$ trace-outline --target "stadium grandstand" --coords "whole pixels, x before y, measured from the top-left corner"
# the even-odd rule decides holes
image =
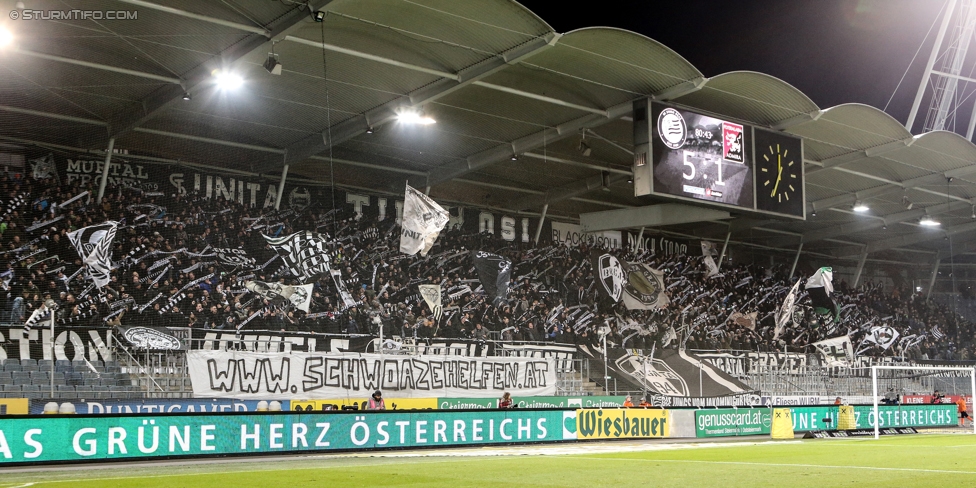
[[[276,424],[234,427],[234,447],[206,452],[208,422],[238,422],[232,415],[210,421],[193,415],[275,410],[287,418],[290,452],[418,447],[427,431],[417,425],[415,443],[385,444],[372,423],[341,411],[385,407],[405,423],[430,421],[431,445],[482,444],[464,422],[491,422],[491,443],[591,439],[778,435],[784,409],[790,432],[876,434],[885,428],[958,430],[960,412],[972,411],[976,354],[976,144],[952,131],[927,126],[921,135],[878,108],[854,103],[822,108],[785,81],[760,72],[736,71],[708,77],[664,44],[625,29],[594,27],[561,33],[513,1],[263,0],[71,0],[0,3],[10,20],[0,23],[0,463],[119,460],[136,451],[135,428],[138,414],[170,427],[166,453],[138,445],[144,457],[274,453]],[[110,437],[79,444],[84,429],[41,455],[15,418],[77,429],[83,418]],[[297,419],[329,415],[347,438],[323,448]],[[633,434],[605,431],[596,414],[633,416]],[[714,425],[705,408],[756,411],[732,424],[716,412]],[[509,393],[518,409],[505,410]]]

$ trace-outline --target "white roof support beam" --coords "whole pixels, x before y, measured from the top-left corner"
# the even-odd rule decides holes
[[[911,137],[903,140],[898,140],[863,150],[859,150],[838,156],[822,160],[819,168],[811,168],[805,171],[808,176],[827,169],[869,158],[878,156],[904,148],[912,145],[917,138]]]
[[[952,170],[939,174],[932,174],[892,183],[859,191],[852,195],[846,194],[810,202],[808,206],[808,212],[815,210],[823,210],[846,204],[851,204],[856,200],[863,200],[900,190],[919,189],[920,186],[929,185],[936,185],[945,182],[947,178],[965,177],[976,172],[976,164]]]
[[[18,54],[31,57],[68,64],[128,75],[161,82],[179,85],[183,82],[180,78],[169,76],[165,76],[134,70],[112,66],[100,63],[91,62],[33,51],[19,48],[12,48],[8,51]]]
[[[577,180],[558,187],[552,188],[538,195],[520,198],[511,205],[514,209],[521,210],[537,207],[580,196],[603,187],[604,181],[603,174],[602,173],[583,179]],[[607,181],[610,184],[625,180],[628,176],[620,175],[609,175]]]
[[[486,166],[508,159],[513,155],[521,154],[565,138],[578,134],[581,129],[596,127],[607,123],[631,113],[633,108],[633,103],[629,101],[607,109],[607,116],[592,114],[566,122],[555,127],[549,128],[474,154],[459,162],[441,166],[431,171],[430,185],[441,183]]]
[[[262,26],[242,24],[234,22],[194,13],[142,0],[116,0],[120,2],[184,17],[230,28],[261,35],[267,38],[272,38],[272,32]],[[305,12],[306,17],[312,12]]]
[[[817,110],[809,113],[802,113],[790,118],[780,121],[770,127],[773,129],[782,131],[784,130],[818,120],[824,113],[822,110]]]
[[[625,170],[576,161],[532,152],[524,152],[519,155],[565,165],[590,169],[601,171],[605,171],[611,173],[632,176],[633,172],[630,170]]]
[[[926,215],[933,216],[952,211],[964,209],[971,205],[967,202],[950,202],[905,211],[869,220],[863,219],[856,221],[807,232],[802,235],[802,242],[809,243],[829,239],[840,236],[845,236],[876,229],[886,226],[918,219]],[[771,245],[784,245],[790,241],[771,241]]]
[[[157,89],[145,98],[110,116],[108,120],[108,130],[103,134],[94,136],[85,141],[87,147],[104,147],[108,140],[128,132],[154,117],[171,104],[182,99],[184,93],[190,93],[210,82],[213,61],[219,61],[223,64],[230,64],[256,51],[265,47],[271,37],[285,35],[309,17],[308,9],[320,10],[326,7],[333,0],[309,0],[308,4],[296,5],[266,28],[266,34],[251,33],[239,41],[232,44],[209,61],[203,62],[182,75],[182,84],[167,84]]]
[[[653,227],[727,219],[731,218],[730,212],[688,205],[673,203],[580,214],[580,224],[584,232],[594,232],[643,227]]]
[[[400,110],[425,104],[434,101],[481,79],[504,69],[511,64],[518,63],[553,46],[558,42],[560,35],[553,33],[525,44],[457,73],[433,71],[423,67],[423,71],[443,78],[406,95],[390,101],[378,107],[334,125],[331,130],[327,128],[321,132],[309,136],[288,147],[284,161],[272,161],[260,167],[264,170],[274,169],[281,164],[294,164],[327,150],[330,146],[329,138],[331,133],[331,145],[337,145],[354,138],[370,129],[394,120]],[[419,67],[376,56],[369,55],[364,58],[419,71]],[[286,36],[285,40],[290,40],[322,48],[322,43]],[[367,55],[343,48],[343,53],[361,57]]]
[[[976,222],[956,226],[949,229],[930,229],[924,228],[915,233],[913,233],[880,241],[873,242],[867,245],[863,250],[869,253],[873,253],[922,243],[947,236],[951,236],[962,233],[976,231]],[[851,256],[859,253],[861,249],[847,248],[839,248],[831,251],[831,254],[837,257]]]

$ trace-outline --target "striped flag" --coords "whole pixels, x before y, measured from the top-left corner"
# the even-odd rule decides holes
[[[35,325],[50,319],[51,314],[49,309],[44,305],[42,305],[33,311],[31,315],[25,323],[24,326],[25,333],[29,333]]]

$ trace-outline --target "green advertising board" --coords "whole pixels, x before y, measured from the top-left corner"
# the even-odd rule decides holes
[[[598,408],[602,407],[613,408],[622,407],[626,396],[580,396],[576,397],[556,396],[544,396],[542,397],[513,397],[513,401],[520,408]],[[438,398],[438,408],[443,409],[497,408],[499,400],[490,398]]]
[[[0,464],[102,460],[115,460],[158,457],[328,451],[437,446],[441,447],[501,443],[533,443],[576,439],[576,412],[572,410],[486,410],[482,411],[444,411],[250,414],[198,415],[191,414],[119,416],[61,416],[22,418],[4,418],[0,425]]]
[[[901,427],[925,427],[952,426],[957,424],[956,406],[951,404],[926,405],[922,404],[905,404],[901,405],[884,405],[879,407],[880,428]],[[794,431],[835,430],[838,418],[838,406],[823,406],[801,407],[792,407]],[[854,414],[857,429],[873,429],[875,425],[873,406],[854,406]],[[829,418],[829,423],[823,420]]]
[[[699,410],[695,411],[696,437],[719,437],[770,434],[771,420],[771,409],[767,408],[717,409]]]
[[[770,408],[756,408],[754,409],[713,409],[696,410],[695,415],[697,437],[718,437],[748,435],[762,435],[770,433]],[[907,404],[895,406],[879,406],[880,428],[953,426],[957,424],[956,405],[940,405]],[[838,407],[830,405],[812,406],[792,407],[791,411],[794,431],[836,430],[838,418]],[[873,406],[854,406],[854,414],[857,429],[874,429]]]

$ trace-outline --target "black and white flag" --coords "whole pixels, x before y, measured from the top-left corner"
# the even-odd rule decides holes
[[[482,285],[489,298],[492,300],[492,304],[497,306],[505,301],[507,297],[509,289],[509,282],[511,278],[512,266],[512,262],[506,258],[498,255],[481,251],[472,251],[472,257]]]
[[[118,222],[111,221],[106,222],[77,230],[68,234],[69,239],[86,265],[95,284],[99,289],[109,283],[110,279],[112,246],[117,230]]]
[[[839,318],[839,309],[830,297],[830,295],[833,291],[832,278],[832,268],[828,267],[822,267],[815,272],[807,281],[805,287],[811,300],[811,304],[818,309],[818,313],[829,313],[835,320]]]
[[[625,268],[625,282],[622,294],[623,303],[630,310],[652,310],[667,306],[670,302],[664,282],[664,275],[662,271],[652,268],[646,264],[633,262],[627,262]]]
[[[776,313],[775,318],[775,323],[774,340],[778,339],[783,330],[793,318],[793,312],[799,287],[803,280],[798,280],[787,295],[783,303],[780,308]]]
[[[328,254],[326,239],[319,234],[308,231],[302,231],[283,237],[277,238],[264,236],[270,247],[276,251],[284,260],[288,269],[301,281],[309,281],[315,276],[330,272],[330,262]]]
[[[279,283],[268,283],[260,281],[247,281],[244,285],[247,289],[269,300],[273,301],[277,299],[289,302],[298,309],[303,311],[308,312],[311,301],[313,284],[299,285],[295,286],[289,285],[283,285]]]
[[[32,175],[34,179],[43,179],[55,177],[57,176],[57,172],[53,154],[49,154],[46,156],[30,160],[29,162],[32,168]]]
[[[937,327],[939,326],[933,326],[930,331],[933,337],[938,341],[940,341],[945,338],[945,334]]]
[[[449,220],[449,213],[434,201],[426,195],[407,185],[402,216],[401,227],[400,252],[411,256],[419,252],[425,257],[432,247],[441,230],[445,227]]]
[[[601,294],[615,303],[619,302],[621,299],[625,282],[625,278],[622,266],[618,259],[609,253],[594,249],[591,252],[591,262],[598,289]]]
[[[24,326],[25,333],[29,333],[35,325],[43,323],[47,320],[50,320],[51,315],[50,311],[43,303],[39,308],[35,309],[25,323]]]
[[[434,320],[439,321],[442,315],[443,310],[442,305],[441,285],[422,284],[418,286],[420,294],[433,313]]]
[[[701,243],[702,252],[704,257],[704,263],[707,268],[707,277],[715,276],[719,274],[719,268],[714,259],[716,252],[715,246],[713,242],[703,240]]]
[[[219,263],[230,266],[254,266],[256,263],[256,259],[248,256],[243,249],[229,248],[214,248],[211,250],[215,253]]]
[[[869,348],[871,344],[877,345],[886,350],[897,341],[900,334],[897,330],[889,326],[874,326],[869,332],[862,341],[862,344],[867,344]]]

